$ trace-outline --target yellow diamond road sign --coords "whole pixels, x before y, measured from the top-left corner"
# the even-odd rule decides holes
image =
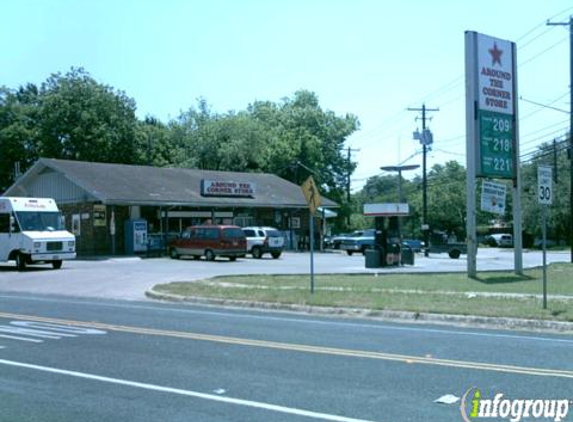
[[[321,204],[321,197],[317,187],[311,175],[309,178],[303,183],[301,187],[304,195],[308,204],[311,214],[315,214],[317,209]]]

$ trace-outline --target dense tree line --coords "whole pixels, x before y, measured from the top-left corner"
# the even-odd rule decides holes
[[[121,91],[97,82],[82,68],[73,68],[65,74],[53,74],[39,86],[27,84],[14,89],[0,86],[0,193],[14,182],[14,164],[18,162],[23,172],[40,157],[60,158],[76,160],[222,170],[272,173],[298,184],[312,174],[328,197],[342,205],[340,224],[351,214],[351,228],[361,228],[374,224],[371,220],[362,218],[362,205],[368,202],[398,202],[397,175],[378,175],[369,179],[362,190],[354,195],[350,204],[346,203],[346,180],[356,167],[344,154],[344,141],[360,127],[357,118],[349,114],[342,116],[321,108],[315,93],[303,90],[279,102],[257,101],[247,106],[245,110],[220,113],[214,112],[205,99],[199,99],[195,105],[167,123],[151,116],[141,120],[136,117],[136,102]],[[555,187],[554,203],[549,212],[549,236],[560,241],[571,231],[569,200],[569,164],[566,148],[560,147],[554,161],[551,145],[542,145],[532,159],[522,164],[523,192],[523,225],[526,232],[538,238],[540,232],[540,209],[535,196],[537,184],[537,164],[557,165],[558,178]],[[428,171],[428,222],[432,228],[444,230],[465,238],[466,196],[466,170],[460,163],[452,161],[434,166]],[[402,194],[411,206],[411,216],[404,224],[408,236],[420,236],[422,202],[421,177],[411,180],[402,179]],[[478,224],[482,229],[491,225],[493,219],[512,222],[512,199],[508,193],[506,212],[502,217],[478,211]],[[480,182],[475,193],[479,205]]]
[[[548,218],[547,222],[548,232],[548,237],[558,242],[567,241],[571,232],[571,217],[570,200],[571,196],[570,181],[571,162],[568,158],[568,152],[569,138],[556,145],[548,143],[540,146],[532,158],[522,168],[522,173],[524,192],[522,197],[523,221],[524,230],[535,238],[541,238],[541,220],[542,206],[538,204],[537,179],[537,170],[539,165],[549,166],[553,167],[553,192],[554,192],[552,205],[548,206]]]
[[[279,102],[259,101],[249,104],[245,110],[220,113],[213,111],[204,98],[200,100],[177,118],[165,123],[151,116],[141,120],[136,117],[136,102],[123,92],[97,82],[82,68],[73,68],[65,74],[53,74],[39,86],[28,84],[15,89],[0,86],[0,193],[14,183],[14,164],[18,162],[23,172],[40,157],[59,158],[76,160],[234,171],[263,172],[272,173],[299,184],[311,174],[329,198],[340,203],[344,202],[347,178],[356,166],[345,157],[343,150],[345,139],[359,128],[358,118],[350,114],[342,116],[321,108],[316,94],[303,90]]]
[[[524,243],[527,247],[533,240],[541,236],[541,208],[537,200],[537,169],[539,165],[548,165],[553,167],[558,176],[554,183],[554,194],[553,203],[548,209],[548,237],[559,242],[568,241],[571,232],[570,185],[570,161],[567,156],[568,138],[554,152],[551,144],[541,145],[533,157],[521,164],[522,180],[522,226],[525,234]],[[466,239],[466,168],[454,160],[443,164],[434,165],[427,174],[428,212],[428,223],[432,229],[443,230],[455,235],[460,239]],[[354,204],[353,226],[357,229],[374,225],[373,219],[362,218],[362,208],[364,203],[382,202],[397,202],[398,175],[378,175],[369,179],[363,189],[353,196]],[[422,206],[422,177],[416,177],[411,180],[402,179],[402,190],[404,198],[410,205],[410,216],[404,221],[404,235],[421,238]],[[481,193],[481,180],[478,178],[476,193],[478,235],[485,235],[497,224],[513,224],[512,181],[507,181],[506,211],[503,216],[479,210]]]

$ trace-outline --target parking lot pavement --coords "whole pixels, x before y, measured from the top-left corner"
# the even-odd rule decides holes
[[[84,260],[66,261],[61,270],[54,270],[49,266],[31,266],[27,272],[17,272],[14,263],[5,263],[0,266],[0,292],[15,292],[129,300],[146,300],[145,291],[157,284],[178,281],[190,281],[222,275],[257,274],[302,274],[310,272],[310,253],[292,253],[286,252],[277,260],[266,256],[262,259],[243,258],[233,262],[223,259],[218,259],[213,262],[189,260],[172,260],[168,258],[157,258],[143,259],[136,257],[113,258],[101,260]],[[314,254],[315,272],[324,274],[337,273],[412,273],[435,272],[466,272],[467,264],[465,254],[458,260],[450,259],[446,254],[431,254],[429,258],[416,253],[414,266],[393,267],[369,269],[365,268],[365,258],[360,255],[347,256],[343,253],[318,253]],[[489,248],[478,250],[478,271],[503,270],[512,270],[514,259],[513,250]],[[542,255],[540,251],[528,251],[523,254],[524,268],[540,266],[542,262]],[[569,252],[550,252],[548,256],[548,262],[569,262]]]

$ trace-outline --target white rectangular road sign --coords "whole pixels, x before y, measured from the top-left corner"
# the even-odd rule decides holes
[[[552,167],[544,166],[538,166],[538,203],[541,204],[548,205],[552,204],[553,200],[552,172]]]
[[[506,195],[506,185],[501,183],[493,182],[484,180],[482,183],[481,210],[484,211],[495,213],[503,215],[505,213]]]

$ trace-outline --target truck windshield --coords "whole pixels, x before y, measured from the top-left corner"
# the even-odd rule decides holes
[[[23,211],[21,212],[16,212],[16,218],[22,231],[49,231],[62,230],[61,217],[61,212],[35,212]]]

